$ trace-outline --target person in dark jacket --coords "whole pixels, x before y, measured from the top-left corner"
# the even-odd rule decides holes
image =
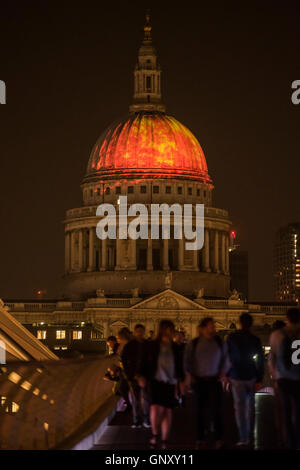
[[[253,317],[247,313],[243,313],[239,319],[239,330],[229,335],[227,342],[228,352],[231,364],[231,368],[228,374],[229,379],[231,383],[233,397],[234,401],[235,415],[240,438],[237,446],[247,446],[251,444],[253,440],[255,413],[255,391],[261,388],[261,384],[264,374],[264,355],[260,339],[250,332],[253,322]]]
[[[134,338],[125,345],[121,355],[121,359],[126,378],[129,386],[129,393],[133,415],[133,422],[132,427],[135,428],[143,426],[146,428],[150,428],[149,412],[149,400],[147,390],[140,387],[137,380],[137,374],[140,368],[146,342],[145,337],[145,327],[141,324],[137,324],[134,329]]]
[[[220,450],[224,445],[224,435],[222,419],[223,399],[223,393],[222,382],[225,378],[230,366],[226,346],[217,334],[215,322],[212,317],[205,317],[201,321],[198,327],[198,336],[188,343],[185,353],[184,363],[186,375],[186,386],[193,389],[195,395],[196,407],[195,413],[197,433],[196,450],[203,450],[208,448],[208,438],[210,431],[213,425],[214,432],[215,448]]]
[[[159,436],[161,433],[161,448],[165,449],[167,445],[167,440],[171,429],[172,419],[172,408],[177,405],[176,397],[177,385],[179,385],[182,393],[184,376],[182,351],[173,340],[175,330],[174,325],[170,320],[161,320],[159,327],[158,335],[156,339],[147,343],[144,356],[141,365],[139,382],[142,387],[149,386],[151,400],[150,417],[152,429],[152,437],[150,441],[151,447],[155,447],[158,443]]]

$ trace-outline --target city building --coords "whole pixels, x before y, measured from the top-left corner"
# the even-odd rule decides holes
[[[231,230],[229,237],[229,255],[230,277],[230,287],[231,291],[237,290],[241,299],[247,300],[249,297],[248,274],[248,252],[240,249],[240,246],[237,241],[237,234],[235,230]]]
[[[300,296],[300,223],[291,223],[279,229],[276,236],[274,255],[274,270],[275,292],[275,299],[279,301],[286,301],[299,302]]]
[[[234,257],[239,255],[230,232],[231,225],[227,210],[213,207],[213,186],[204,154],[196,137],[182,124],[173,117],[166,114],[161,93],[161,71],[151,37],[151,28],[148,15],[134,73],[134,93],[128,116],[118,120],[107,128],[94,145],[81,186],[83,199],[82,207],[67,210],[64,222],[65,232],[65,255],[64,292],[59,300],[5,300],[5,305],[16,319],[24,325],[43,343],[60,355],[66,352],[99,352],[104,350],[106,338],[125,326],[132,329],[136,323],[143,323],[147,329],[156,331],[161,318],[171,319],[178,329],[185,331],[187,338],[196,336],[198,323],[203,317],[214,316],[218,330],[225,332],[237,327],[238,317],[245,311],[254,315],[256,329],[268,328],[287,311],[288,304],[261,305],[247,302],[248,292],[245,256],[238,270],[234,271]],[[111,203],[118,215],[120,196],[127,196],[128,204],[143,203],[148,208],[153,204],[191,204],[193,208],[192,220],[195,225],[195,209],[197,202],[205,205],[204,247],[200,250],[185,250],[185,239],[137,239],[112,239],[100,240],[96,235],[96,226],[100,219],[95,213],[100,203]],[[233,255],[231,263],[234,274],[230,290],[230,251]],[[171,214],[171,233],[174,229],[174,218]]]

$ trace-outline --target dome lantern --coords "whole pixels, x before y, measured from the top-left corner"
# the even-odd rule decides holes
[[[153,111],[165,112],[165,107],[162,102],[161,89],[161,70],[157,60],[157,54],[152,42],[152,38],[151,34],[152,28],[150,24],[150,16],[149,11],[147,11],[146,18],[146,23],[144,27],[144,36],[142,44],[139,50],[138,59],[134,73],[134,89],[133,102],[129,108],[130,112]]]

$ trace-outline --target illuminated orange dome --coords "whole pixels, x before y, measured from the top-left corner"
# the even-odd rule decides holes
[[[199,143],[193,134],[182,124],[172,117],[160,112],[139,112],[114,123],[100,136],[91,153],[88,164],[87,171],[84,181],[98,181],[116,178],[121,179],[133,178],[154,179],[176,178],[197,180],[211,185],[211,180],[209,176],[205,156]]]

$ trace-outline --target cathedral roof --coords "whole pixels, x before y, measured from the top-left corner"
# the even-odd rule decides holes
[[[204,153],[198,141],[191,131],[173,117],[159,112],[138,112],[116,121],[103,132],[94,146],[90,156],[84,182],[117,178],[139,178],[150,179],[179,178],[197,180],[211,185]]]

